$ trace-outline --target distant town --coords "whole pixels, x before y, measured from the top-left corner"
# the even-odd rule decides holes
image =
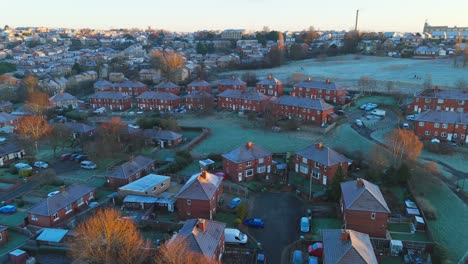
[[[357,27],[352,31],[317,30],[313,26],[301,31],[276,31],[266,27],[256,32],[239,29],[182,33],[156,29],[115,29],[109,30],[3,26],[0,30],[0,263],[269,263],[273,264],[288,263],[468,263],[468,161],[468,27],[431,26],[427,21],[421,25],[422,32],[360,32]]]

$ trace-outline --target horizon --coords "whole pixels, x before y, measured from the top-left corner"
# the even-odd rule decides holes
[[[85,0],[75,3],[52,0],[34,1],[24,0],[9,3],[9,7],[13,10],[21,10],[21,12],[7,12],[3,14],[0,23],[13,27],[37,27],[81,29],[86,28],[101,30],[122,29],[130,29],[135,28],[144,30],[150,27],[154,29],[162,29],[174,32],[190,32],[210,30],[243,29],[250,31],[261,31],[265,26],[271,30],[284,31],[298,31],[307,30],[311,25],[317,30],[324,31],[328,30],[347,31],[354,30],[356,12],[359,8],[358,30],[364,32],[384,32],[388,31],[405,32],[422,32],[425,21],[434,26],[448,26],[467,27],[468,23],[462,12],[453,14],[453,6],[457,6],[457,10],[468,10],[468,1],[451,0],[443,6],[434,8],[428,2],[424,1],[430,7],[422,6],[415,1],[408,2],[401,0],[396,0],[391,3],[377,3],[367,0],[359,0],[352,3],[341,0],[330,3],[321,3],[317,6],[318,1],[296,0],[291,1],[287,5],[280,0],[239,0],[234,3],[229,2],[220,4],[214,0],[204,0],[203,4],[185,0],[174,3],[156,1],[152,2],[137,0],[130,3],[122,0],[111,1],[107,0],[97,1]],[[25,10],[24,3],[29,7]],[[328,15],[333,12],[333,16]]]

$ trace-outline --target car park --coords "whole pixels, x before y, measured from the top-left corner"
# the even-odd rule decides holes
[[[65,153],[63,154],[62,154],[60,158],[62,159],[60,160],[69,160],[71,155],[73,154],[71,153]]]
[[[34,163],[34,167],[43,168],[44,168],[44,169],[49,167],[49,165],[45,162],[41,161],[37,161]]]
[[[235,208],[240,204],[241,200],[240,198],[236,197],[237,198],[233,198],[228,205],[229,208],[233,209]]]
[[[371,120],[381,120],[382,118],[381,116],[373,115],[366,115],[366,119]]]
[[[89,157],[85,154],[81,154],[77,156],[74,158],[74,161],[80,162],[85,160]]]
[[[81,168],[88,169],[96,169],[97,167],[97,166],[94,162],[90,161],[82,161],[80,164]]]
[[[11,205],[7,205],[0,207],[0,213],[5,214],[11,214],[15,213],[17,209],[16,208],[15,206]]]
[[[246,219],[244,222],[245,225],[250,227],[263,228],[264,228],[264,221],[262,219],[258,218],[253,218],[249,219]]]

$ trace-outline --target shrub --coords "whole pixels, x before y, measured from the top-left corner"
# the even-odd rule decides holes
[[[238,205],[236,209],[236,214],[239,219],[244,219],[246,216],[246,211],[247,209],[245,204],[243,203],[242,203]]]
[[[416,197],[415,197],[418,204],[421,208],[425,215],[428,220],[436,220],[437,216],[437,211],[435,207],[426,199],[422,197],[418,196]]]
[[[454,151],[452,147],[447,144],[443,143],[426,143],[424,146],[426,150],[427,150],[430,152],[439,154],[448,155],[453,154]]]
[[[210,159],[216,162],[221,162],[222,160],[222,156],[221,154],[211,153],[209,154],[208,155],[208,159]]]

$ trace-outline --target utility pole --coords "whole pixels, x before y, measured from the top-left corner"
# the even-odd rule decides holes
[[[355,30],[353,30],[357,33],[358,20],[359,14],[359,10],[356,10],[356,14],[355,25]]]

